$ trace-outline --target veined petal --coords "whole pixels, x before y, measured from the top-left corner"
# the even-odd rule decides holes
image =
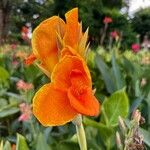
[[[71,82],[70,77],[72,70],[76,70],[74,69],[80,70],[83,74],[84,75],[86,76],[88,81],[89,81],[89,84],[93,84],[91,82],[91,78],[90,73],[86,64],[82,58],[75,56],[67,55],[63,57],[58,64],[57,63],[53,71],[51,76],[51,80],[55,85],[58,88],[65,91],[71,86]]]
[[[40,89],[35,95],[33,99],[33,113],[43,126],[55,126],[62,125],[73,120],[77,113],[71,106],[66,92],[62,92],[55,89],[53,85],[54,84],[47,84],[40,88]]]
[[[49,71],[52,72],[53,69],[55,65],[58,61],[58,56],[57,39],[57,32],[62,32],[59,34],[64,34],[65,30],[65,25],[64,21],[57,16],[54,16],[44,21],[34,30],[32,40],[32,46],[34,55],[44,64],[45,64]]]
[[[92,88],[88,81],[86,76],[79,70],[78,71],[77,69],[72,71],[70,76],[71,80],[71,84],[72,84],[68,91],[68,97],[70,101],[71,106],[75,109],[80,113],[86,115],[88,115],[93,116],[98,115],[99,111],[99,103],[95,97],[94,96],[94,92],[93,94]]]
[[[85,115],[93,116],[97,116],[99,114],[100,108],[99,103],[95,96],[94,95],[92,89],[87,86],[78,87],[73,85],[68,91],[68,97],[70,101],[71,106],[79,113]],[[77,80],[76,82],[78,82]]]
[[[66,20],[66,30],[64,38],[64,41],[65,45],[68,45],[72,47],[72,48],[76,48],[77,44],[78,46],[79,36],[79,32],[80,34],[79,29],[78,14],[78,8],[75,8],[65,14]]]
[[[77,69],[73,69],[70,74],[70,77],[71,85],[75,85],[73,86],[78,87],[76,88],[80,90],[80,86],[82,89],[83,86],[87,86],[91,88],[92,88],[91,80],[88,79],[87,75],[82,72],[82,71]]]
[[[80,59],[81,57],[76,50],[70,47],[71,46],[67,46],[63,48],[61,52],[61,58],[62,58],[67,55],[74,56],[78,56]]]

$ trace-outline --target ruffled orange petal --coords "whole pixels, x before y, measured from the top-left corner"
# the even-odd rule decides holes
[[[86,76],[89,82],[89,84],[93,84],[91,82],[91,78],[90,73],[86,64],[83,59],[79,58],[80,57],[67,55],[63,57],[60,61],[55,67],[51,76],[51,81],[55,84],[57,88],[63,90],[63,91],[67,91],[68,89],[71,85],[70,77],[72,70],[78,69],[79,70]]]
[[[70,101],[71,106],[76,109],[79,113],[86,115],[88,115],[93,116],[98,115],[99,111],[99,103],[95,97],[94,98],[94,94],[92,90],[92,87],[90,86],[86,76],[79,70],[73,70],[71,73],[71,82],[72,86],[69,88],[68,93],[68,97]]]
[[[98,100],[97,100],[93,94],[92,90],[88,87],[87,86],[83,87],[82,87],[81,91],[77,91],[79,90],[75,87],[73,85],[68,91],[68,98],[70,99],[70,103],[73,108],[79,113],[85,115],[93,116],[97,116],[99,113],[100,109]]]
[[[54,16],[44,21],[34,30],[32,40],[32,46],[34,55],[43,63],[41,64],[45,64],[49,71],[49,72],[53,72],[52,71],[55,65],[58,61],[58,56],[57,39],[57,32],[62,32],[59,34],[64,34],[65,30],[65,24],[63,20],[56,16]]]
[[[78,88],[82,87],[83,86],[87,86],[91,88],[92,88],[91,79],[90,81],[86,74],[84,74],[81,70],[75,69],[73,69],[70,74],[70,77],[71,85],[73,85]]]
[[[78,46],[79,36],[79,32],[80,34],[79,30],[78,15],[78,8],[75,8],[65,14],[66,20],[66,32],[64,37],[64,41],[65,45],[68,45],[74,48],[76,48],[77,44]]]
[[[36,93],[33,99],[33,113],[43,126],[57,126],[62,125],[66,123],[71,121],[77,114],[77,113],[70,105],[69,99],[67,98],[67,94],[64,92],[63,92],[56,90],[52,84],[46,84]]]

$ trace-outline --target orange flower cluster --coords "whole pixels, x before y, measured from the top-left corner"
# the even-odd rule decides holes
[[[44,21],[34,30],[33,35],[32,42],[33,54],[26,60],[29,64],[36,59],[41,62],[38,65],[43,72],[50,77],[51,83],[46,84],[38,90],[33,99],[33,113],[40,122],[45,126],[51,126],[62,125],[72,120],[79,114],[87,115],[91,116],[95,116],[99,114],[99,103],[95,97],[92,88],[92,83],[90,73],[88,68],[84,59],[86,56],[87,50],[87,46],[86,44],[88,36],[88,29],[84,34],[82,31],[82,25],[78,21],[78,10],[79,9],[75,8],[65,14],[66,20],[66,24],[59,16],[54,16]]]

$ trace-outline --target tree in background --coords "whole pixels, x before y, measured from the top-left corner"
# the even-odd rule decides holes
[[[144,37],[147,36],[148,36],[149,39],[150,37],[150,8],[144,8],[146,9],[142,9],[135,13],[135,15],[133,19],[132,18],[132,22],[133,28],[136,33],[140,35],[140,40],[143,41]]]
[[[12,26],[11,21],[11,16],[12,16],[14,12],[13,10],[14,6],[16,9],[22,2],[23,4],[23,0],[0,0],[0,44],[4,43],[2,42],[6,42],[6,41],[10,27]]]
[[[11,8],[12,3],[11,0],[1,0],[0,3],[0,43],[2,43],[2,41],[6,39],[8,24],[11,10],[12,6]]]
[[[70,9],[74,7],[78,7],[79,9],[79,15],[83,25],[83,28],[85,31],[88,26],[89,28],[89,39],[91,43],[91,45],[98,46],[100,43],[100,39],[102,32],[103,26],[104,28],[103,20],[106,16],[111,17],[113,20],[112,24],[110,25],[106,35],[106,40],[103,45],[107,45],[109,38],[110,32],[117,29],[123,36],[122,43],[123,41],[123,45],[122,45],[124,49],[130,45],[133,41],[134,34],[131,27],[130,23],[127,18],[128,17],[127,15],[123,15],[120,13],[120,9],[125,6],[126,2],[127,1],[119,0],[88,0],[90,1],[84,0],[62,0],[64,1],[56,0],[15,0],[22,2],[20,3],[12,1],[14,2],[11,9],[12,14],[10,20],[11,25],[9,29],[11,34],[12,39],[16,39],[20,41],[21,41],[20,31],[21,31],[22,26],[26,25],[26,23],[30,23],[33,29],[43,20],[54,15],[58,15],[63,18],[64,18],[64,13]]]

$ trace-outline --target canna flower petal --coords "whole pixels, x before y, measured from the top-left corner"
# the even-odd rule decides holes
[[[32,46],[34,55],[40,60],[47,70],[51,73],[55,65],[58,61],[58,55],[57,38],[57,33],[58,31],[62,33],[59,34],[64,34],[65,30],[65,24],[63,20],[56,16],[54,16],[44,21],[34,30],[32,40]]]
[[[66,47],[62,49],[61,53],[61,57],[59,58],[62,58],[67,55],[76,56],[78,56],[80,59],[81,57],[76,50],[75,50],[69,46],[66,46]]]
[[[68,93],[68,97],[70,101],[70,105],[79,113],[84,115],[93,116],[97,116],[99,114],[100,110],[99,103],[95,96],[94,95],[92,91],[89,87],[85,87],[83,88],[81,94],[80,91],[78,95],[76,92],[75,93],[77,87],[72,86],[69,90]]]
[[[87,49],[88,32],[88,28],[85,33],[82,33],[82,23],[79,23],[78,20],[78,8],[75,8],[65,14],[66,20],[66,31],[64,37],[64,43],[65,47],[67,45],[75,49],[78,53],[78,54],[84,58],[85,58]]]
[[[70,77],[72,70],[73,70],[77,69],[81,71],[82,73],[87,79],[86,79],[88,83],[90,86],[91,87],[92,85],[90,73],[87,66],[85,62],[82,58],[75,56],[67,55],[63,57],[58,64],[57,63],[54,69],[51,76],[51,81],[60,89],[66,91],[71,86],[71,82]]]
[[[42,87],[40,89],[35,95],[33,99],[33,113],[42,125],[47,126],[56,126],[65,124],[68,122],[69,122],[74,119],[74,118],[77,114],[77,113],[72,106],[71,108],[71,106],[66,92],[62,92],[56,89],[55,89],[54,85],[50,83],[51,84],[46,84]]]
[[[71,73],[71,82],[72,86],[69,88],[68,93],[68,97],[70,101],[71,106],[78,112],[85,115],[94,116],[98,115],[99,113],[100,108],[99,107],[99,103],[97,99],[95,97],[91,87],[89,85],[86,78],[82,73],[80,70],[73,70]]]
[[[79,40],[79,32],[80,34],[79,30],[78,15],[78,8],[75,8],[65,14],[66,20],[66,30],[64,38],[64,41],[65,45],[71,46],[72,48],[76,48],[78,44]]]

